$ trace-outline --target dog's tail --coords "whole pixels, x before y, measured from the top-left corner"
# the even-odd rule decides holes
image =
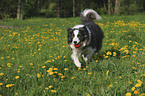
[[[94,19],[101,20],[102,19],[98,14],[97,12],[91,9],[86,9],[82,12],[81,12],[80,16],[82,23],[91,22],[93,22]]]

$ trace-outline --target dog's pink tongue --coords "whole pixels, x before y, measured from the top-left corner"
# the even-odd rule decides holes
[[[81,46],[81,43],[80,43],[76,45],[73,45],[77,48]]]

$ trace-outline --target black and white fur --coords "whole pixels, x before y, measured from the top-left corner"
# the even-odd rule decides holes
[[[72,60],[73,60],[75,65],[80,68],[81,66],[81,64],[79,60],[79,56],[82,56],[83,60],[86,61],[90,62],[90,60],[94,53],[96,53],[101,49],[102,45],[103,33],[100,27],[96,24],[95,24],[93,20],[95,19],[99,20],[102,19],[97,13],[97,12],[91,9],[86,9],[80,14],[80,18],[82,22],[82,24],[81,25],[77,25],[72,28],[67,28],[68,34],[68,43],[72,49],[72,53],[73,52],[71,56]],[[75,47],[76,46],[78,47]]]

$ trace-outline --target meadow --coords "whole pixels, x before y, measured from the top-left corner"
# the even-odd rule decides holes
[[[7,19],[0,23],[1,26],[0,31],[0,96],[126,96],[145,96],[145,31],[145,19],[143,15],[139,15],[107,16],[104,15],[102,20],[95,22],[101,27],[104,32],[103,46],[101,50],[98,54],[93,56],[93,60],[88,64],[83,64],[83,68],[77,68],[74,64],[70,57],[71,53],[71,49],[67,43],[67,34],[66,27],[72,27],[78,24],[81,24],[79,17],[73,18],[32,18],[23,20]]]

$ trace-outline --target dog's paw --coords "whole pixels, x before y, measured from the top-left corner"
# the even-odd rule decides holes
[[[81,64],[82,63],[78,62],[74,64],[79,68],[81,68]]]

